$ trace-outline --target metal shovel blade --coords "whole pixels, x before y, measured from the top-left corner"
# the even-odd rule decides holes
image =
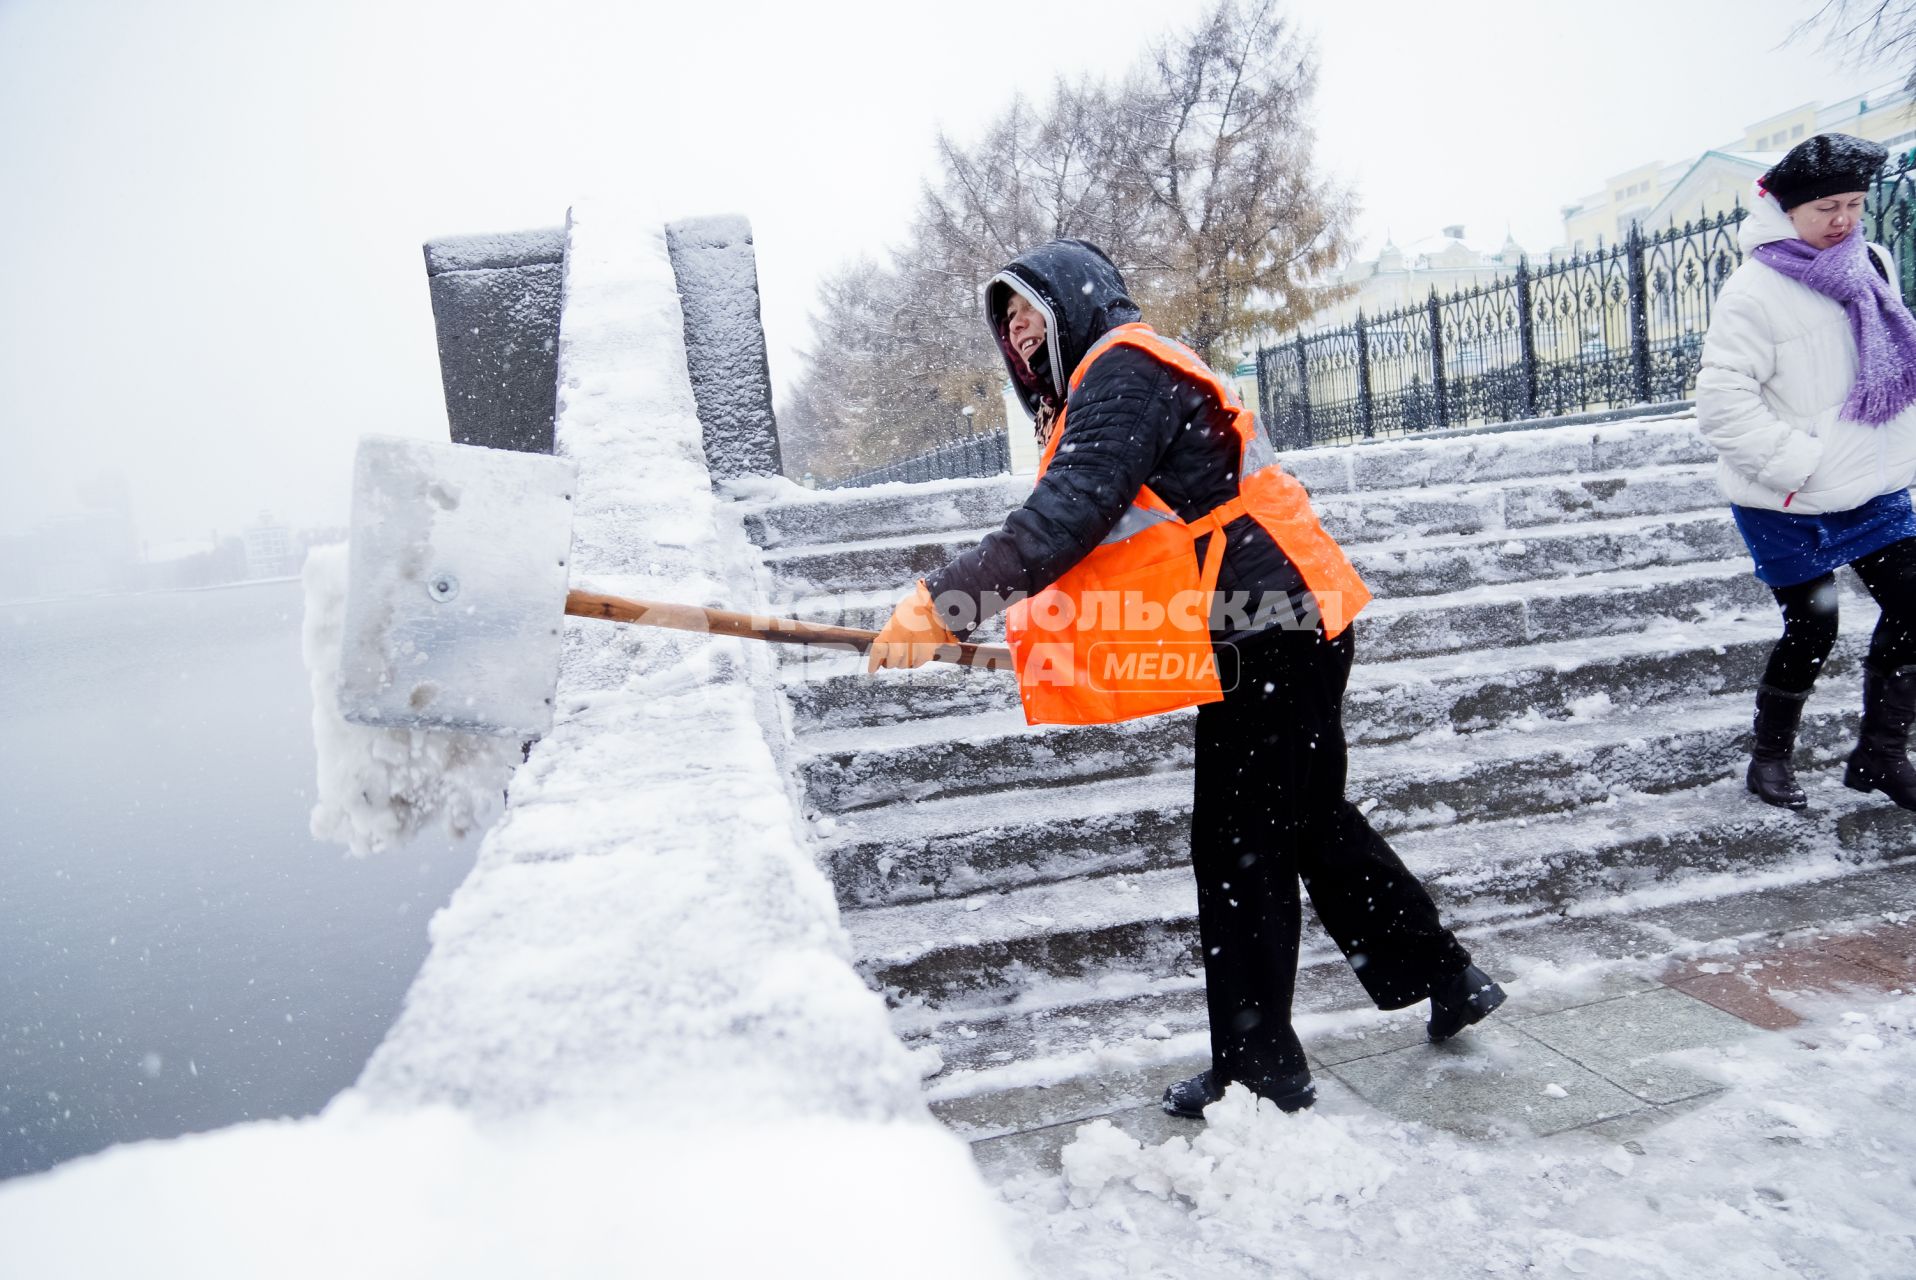
[[[517,737],[538,737],[551,726],[568,574],[576,464],[553,456],[367,435],[356,453],[339,703],[345,720],[374,727],[425,728]]]

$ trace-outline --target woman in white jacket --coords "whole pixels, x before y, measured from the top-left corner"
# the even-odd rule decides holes
[[[1699,427],[1719,453],[1718,479],[1763,580],[1782,608],[1784,628],[1758,689],[1749,789],[1770,805],[1805,807],[1789,763],[1803,704],[1837,634],[1836,566],[1850,564],[1882,609],[1865,662],[1863,728],[1844,775],[1845,786],[1881,791],[1903,808],[1916,809],[1916,775],[1905,750],[1916,708],[1916,523],[1909,492],[1916,466],[1916,325],[1893,284],[1893,262],[1859,230],[1867,189],[1887,157],[1883,147],[1848,135],[1826,133],[1797,145],[1758,182],[1758,197],[1739,234],[1747,258],[1719,292],[1702,355],[1695,402]]]

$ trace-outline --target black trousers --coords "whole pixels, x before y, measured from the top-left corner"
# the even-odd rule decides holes
[[[1794,694],[1809,691],[1829,654],[1838,633],[1838,592],[1833,572],[1797,585],[1771,589],[1784,618],[1784,633],[1770,655],[1763,678],[1765,685]],[[1916,664],[1916,539],[1904,539],[1850,563],[1881,610],[1866,660],[1871,667],[1886,674]]]
[[[1214,1071],[1223,1079],[1248,1083],[1305,1070],[1307,1061],[1290,1023],[1301,928],[1300,879],[1319,918],[1378,1007],[1393,1010],[1424,1000],[1438,983],[1463,971],[1470,956],[1441,922],[1430,896],[1345,795],[1346,749],[1340,710],[1354,650],[1353,629],[1328,642],[1319,631],[1275,628],[1239,645],[1238,680],[1222,701],[1198,708],[1192,843]]]

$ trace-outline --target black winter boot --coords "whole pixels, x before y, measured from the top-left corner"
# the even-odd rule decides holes
[[[1863,713],[1858,745],[1850,754],[1843,785],[1862,792],[1880,791],[1902,808],[1916,810],[1916,769],[1905,754],[1912,722],[1916,720],[1916,667],[1906,667],[1887,674],[1865,666]]]
[[[1506,992],[1473,964],[1461,973],[1434,988],[1430,998],[1431,1011],[1426,1033],[1432,1043],[1442,1042],[1482,1019],[1506,1001]]]
[[[1757,689],[1752,756],[1746,778],[1747,789],[1769,805],[1799,809],[1806,808],[1807,798],[1794,779],[1791,756],[1807,692],[1791,693],[1761,683]]]
[[[1204,1109],[1224,1096],[1225,1083],[1219,1083],[1211,1069],[1198,1075],[1169,1086],[1163,1095],[1162,1108],[1168,1114],[1188,1118],[1202,1118]],[[1272,1101],[1281,1111],[1294,1112],[1311,1106],[1315,1099],[1314,1085],[1307,1070],[1246,1086],[1259,1096]]]

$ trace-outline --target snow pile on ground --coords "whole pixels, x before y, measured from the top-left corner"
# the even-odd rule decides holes
[[[695,1132],[656,1132],[620,1120],[598,1128],[541,1118],[506,1127],[485,1124],[450,1106],[390,1112],[348,1093],[317,1119],[258,1123],[204,1135],[116,1148],[36,1177],[0,1184],[0,1274],[44,1280],[95,1280],[103,1276],[188,1276],[212,1280],[388,1280],[527,1280],[532,1277],[639,1277],[756,1280],[762,1277],[960,1280],[1016,1274],[1003,1246],[1000,1213],[981,1189],[965,1149],[929,1124],[799,1120],[750,1127],[725,1123],[726,1099],[659,1099],[660,1108],[703,1114],[709,1123]]]
[[[302,647],[314,697],[313,728],[318,760],[318,797],[310,819],[315,839],[345,844],[354,854],[374,853],[405,841],[437,819],[455,839],[492,822],[502,808],[505,788],[521,756],[520,743],[492,736],[423,730],[375,728],[349,723],[340,716],[336,697],[341,657],[347,581],[347,548],[337,545],[312,548],[303,571],[305,602]]]
[[[1276,1106],[1233,1084],[1222,1100],[1207,1110],[1206,1123],[1193,1141],[1179,1136],[1148,1149],[1105,1120],[1084,1127],[1062,1154],[1064,1176],[1072,1203],[1081,1208],[1094,1204],[1106,1185],[1120,1178],[1139,1190],[1165,1198],[1175,1195],[1189,1201],[1195,1215],[1224,1229],[1268,1230],[1275,1205],[1310,1226],[1336,1227],[1344,1205],[1371,1200],[1396,1171],[1396,1165],[1362,1144],[1332,1118],[1306,1113],[1287,1124]]]
[[[1214,1107],[1205,1131],[1146,1148],[1101,1121],[1083,1127],[1063,1153],[1063,1176],[1008,1183],[1003,1194],[1021,1217],[1030,1269],[1049,1277],[1438,1277],[1495,1275],[1656,1277],[1677,1280],[1763,1276],[1908,1277],[1916,1270],[1916,994],[1897,993],[1862,1008],[1832,996],[1804,1006],[1815,1018],[1791,1033],[1763,1036],[1692,1062],[1722,1078],[1728,1089],[1656,1127],[1574,1132],[1543,1139],[1476,1142],[1382,1116],[1321,1075],[1319,1108],[1291,1116],[1232,1097]]]

